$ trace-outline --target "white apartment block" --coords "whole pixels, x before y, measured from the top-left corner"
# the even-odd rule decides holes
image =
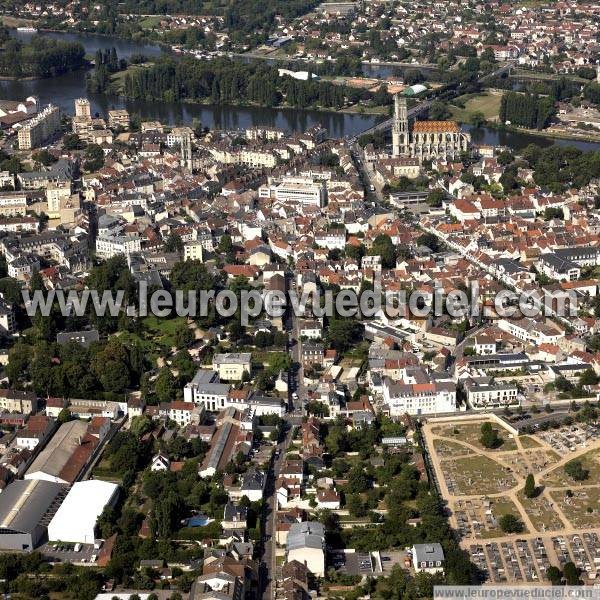
[[[96,240],[96,253],[100,258],[108,259],[120,254],[127,255],[141,250],[141,240],[139,235],[112,235],[108,234],[106,235],[98,236]]]
[[[192,402],[196,405],[204,407],[207,411],[219,411],[229,406],[228,397],[230,387],[228,384],[214,383],[195,383],[192,381],[184,386],[184,402]]]
[[[184,244],[184,261],[191,260],[196,260],[203,261],[203,249],[204,243],[201,241],[190,241],[185,243]]]
[[[564,332],[557,329],[543,322],[538,322],[533,319],[526,318],[516,320],[500,319],[497,323],[498,328],[514,336],[523,341],[536,344],[549,343],[556,343],[564,336]]]
[[[438,382],[411,384],[400,382],[395,382],[388,378],[384,378],[383,387],[383,398],[389,409],[390,416],[401,416],[407,413],[411,415],[421,415],[441,413],[457,412],[456,387],[453,382]]]
[[[467,401],[470,407],[475,410],[484,410],[497,409],[507,407],[515,407],[520,405],[520,403],[517,386],[509,383],[505,384],[495,383],[491,377],[480,377],[478,378],[470,378],[464,381],[464,388],[467,395]]]
[[[334,229],[327,231],[315,234],[315,243],[317,246],[326,248],[330,250],[337,249],[344,250],[346,243],[346,233],[345,229]]]
[[[59,108],[51,104],[46,107],[36,116],[20,128],[18,132],[18,142],[20,150],[29,150],[38,147],[58,130],[60,126],[60,112]]]

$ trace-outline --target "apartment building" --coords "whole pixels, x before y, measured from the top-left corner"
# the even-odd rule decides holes
[[[446,381],[438,382],[432,381],[425,383],[417,383],[395,382],[389,378],[384,378],[383,385],[383,396],[384,402],[388,407],[390,416],[401,416],[405,414],[414,415],[420,415],[442,413],[449,413],[457,411],[456,392],[456,385],[452,382]]]
[[[518,397],[518,389],[515,384],[505,383],[497,383],[490,377],[478,377],[465,380],[463,384],[467,397],[467,401],[470,407],[475,410],[487,410],[508,407],[515,407],[520,405],[520,401]]]
[[[22,391],[9,389],[0,389],[0,409],[9,412],[25,414],[30,414],[36,412],[38,407],[38,402],[36,394],[33,392]]]
[[[96,254],[102,258],[108,259],[120,254],[127,255],[141,250],[141,239],[138,234],[132,235],[106,234],[96,238]]]
[[[18,130],[18,144],[20,150],[28,150],[33,149],[41,145],[59,129],[60,125],[60,111],[58,107],[50,104],[45,108],[35,117]]]

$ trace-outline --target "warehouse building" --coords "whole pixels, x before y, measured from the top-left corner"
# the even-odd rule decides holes
[[[89,456],[93,450],[93,441],[88,439],[87,433],[88,423],[83,421],[74,420],[69,422],[62,424],[58,430],[46,446],[35,459],[26,473],[24,478],[28,480],[33,479],[39,479],[59,483],[72,484],[81,469],[79,454],[86,450]]]
[[[96,538],[95,529],[97,520],[107,505],[114,505],[118,496],[118,485],[100,480],[87,480],[74,484],[48,526],[48,537],[50,541],[56,541],[92,544]]]
[[[66,492],[65,486],[52,482],[37,480],[18,480],[7,486],[0,496],[0,550],[6,550],[31,551],[43,542],[46,534],[48,524],[55,513]]]

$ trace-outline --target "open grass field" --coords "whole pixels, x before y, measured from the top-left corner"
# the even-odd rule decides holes
[[[473,94],[460,96],[453,102],[460,102],[464,107],[452,103],[449,107],[452,113],[452,118],[461,122],[469,122],[471,115],[476,112],[482,112],[486,120],[493,121],[498,118],[501,98],[501,94],[490,92],[484,92],[480,94]]]
[[[502,441],[500,445],[493,449],[488,449],[483,446],[480,441],[481,433],[481,427],[485,420],[475,422],[452,424],[445,425],[439,428],[435,428],[432,432],[445,437],[454,438],[460,442],[464,442],[472,445],[481,451],[490,452],[504,452],[518,450],[515,440],[509,437],[511,434],[502,428],[497,423],[492,423],[494,429],[498,430],[498,434]]]
[[[520,440],[521,445],[524,449],[537,448],[541,446],[540,442],[538,441],[534,438],[529,436],[524,435],[519,437],[519,442]]]
[[[150,16],[142,18],[139,22],[139,25],[144,29],[150,29],[158,27],[163,17],[156,15],[158,16]]]

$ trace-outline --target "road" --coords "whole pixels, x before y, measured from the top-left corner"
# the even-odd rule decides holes
[[[277,509],[276,502],[275,483],[280,473],[286,452],[292,441],[294,426],[300,426],[307,397],[303,379],[303,369],[301,363],[301,343],[298,327],[298,318],[290,307],[286,322],[286,327],[290,335],[288,350],[296,367],[290,373],[288,395],[288,412],[284,418],[286,422],[285,435],[277,444],[272,458],[265,491],[265,502],[263,514],[263,553],[259,568],[259,595],[265,600],[272,600],[275,596],[275,583],[277,576],[275,528]],[[380,206],[385,202],[383,196],[372,181],[371,174],[365,164],[363,150],[358,146],[356,137],[349,140],[352,155],[362,175],[363,183]],[[429,109],[432,100],[427,100],[408,110],[409,118],[413,118]],[[362,133],[370,133],[390,128],[393,120],[389,119]],[[290,278],[288,288],[294,292],[298,291],[294,280]],[[486,77],[501,73],[507,67],[505,66]]]
[[[280,473],[285,455],[292,441],[294,428],[301,424],[306,396],[306,392],[303,382],[303,371],[300,361],[301,344],[298,333],[298,318],[290,308],[286,323],[286,327],[289,333],[288,351],[291,355],[293,364],[298,366],[297,370],[292,368],[289,375],[288,404],[288,411],[284,418],[286,423],[284,436],[276,445],[272,458],[265,491],[265,503],[263,515],[263,542],[264,548],[259,570],[259,595],[265,600],[272,600],[275,596],[275,582],[277,578],[276,551],[276,515],[277,511],[275,483]],[[296,287],[294,282],[290,282],[290,288],[295,291]]]

